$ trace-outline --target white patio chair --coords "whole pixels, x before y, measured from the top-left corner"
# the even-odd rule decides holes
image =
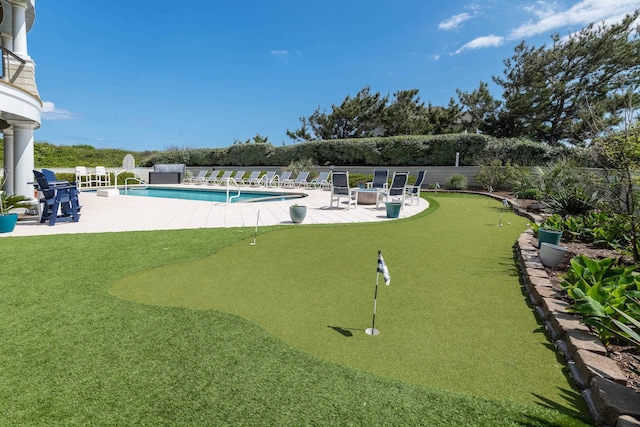
[[[422,170],[418,174],[417,180],[413,185],[409,185],[405,186],[405,198],[408,197],[411,204],[413,204],[414,199],[418,205],[419,204],[421,188],[424,182],[426,175],[426,171]]]
[[[335,200],[337,208],[340,206],[340,199],[345,198],[347,201],[347,209],[349,210],[352,204],[357,208],[357,198],[355,197],[356,193],[350,188],[349,183],[348,172],[333,172],[332,175],[331,194],[330,205],[331,209]]]
[[[405,188],[408,178],[408,172],[395,172],[392,181],[391,185],[388,189],[383,191],[382,194],[385,198],[387,202],[392,201],[395,199],[400,199],[402,204],[401,210],[404,206],[405,200]]]

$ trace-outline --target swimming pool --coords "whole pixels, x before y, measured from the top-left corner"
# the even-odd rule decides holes
[[[120,195],[133,196],[183,199],[226,203],[226,199],[227,195],[226,190],[213,190],[182,188],[148,187],[144,188],[136,188],[120,189]],[[305,197],[308,196],[304,193],[274,192],[245,190],[241,189],[240,196],[232,198],[231,203],[240,203],[287,200]],[[230,196],[237,196],[237,190],[230,191]]]

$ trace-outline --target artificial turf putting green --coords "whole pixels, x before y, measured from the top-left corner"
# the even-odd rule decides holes
[[[513,258],[512,246],[528,221],[502,208],[501,202],[478,196],[441,194],[431,198],[438,209],[411,219],[384,223],[342,226],[298,226],[259,235],[257,246],[251,246],[248,239],[227,247],[204,259],[139,272],[116,282],[110,291],[116,296],[147,304],[224,311],[249,319],[296,348],[335,362],[395,379],[484,397],[554,405],[568,412],[585,412],[578,392],[572,389],[555,354],[534,317],[522,292]],[[379,288],[377,324],[382,333],[374,338],[362,332],[371,325],[378,248],[382,251],[392,276],[391,286]],[[501,214],[503,227],[498,226]]]

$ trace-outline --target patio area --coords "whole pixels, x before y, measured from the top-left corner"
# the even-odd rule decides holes
[[[347,211],[347,204],[343,202],[339,208],[330,208],[330,191],[318,189],[291,190],[279,188],[272,188],[278,192],[302,192],[309,196],[293,200],[227,204],[203,201],[131,196],[99,197],[95,192],[84,192],[80,194],[81,216],[79,222],[57,222],[55,226],[40,224],[36,217],[29,217],[19,220],[13,232],[0,234],[1,237],[86,233],[206,228],[233,227],[255,227],[257,220],[259,226],[292,224],[289,214],[289,206],[296,204],[308,206],[307,214],[303,224],[321,224],[390,221],[386,216],[384,202],[376,209],[375,205],[360,205]],[[428,208],[428,201],[419,198],[419,204],[407,204],[400,212],[400,218],[410,217]],[[202,186],[178,185],[177,188],[202,188]]]

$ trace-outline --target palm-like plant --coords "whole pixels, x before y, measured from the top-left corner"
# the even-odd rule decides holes
[[[4,190],[4,185],[6,181],[6,177],[4,169],[0,169],[0,215],[4,215],[9,211],[19,208],[29,208],[32,206],[28,203],[24,203],[27,199],[24,195],[8,195]]]

